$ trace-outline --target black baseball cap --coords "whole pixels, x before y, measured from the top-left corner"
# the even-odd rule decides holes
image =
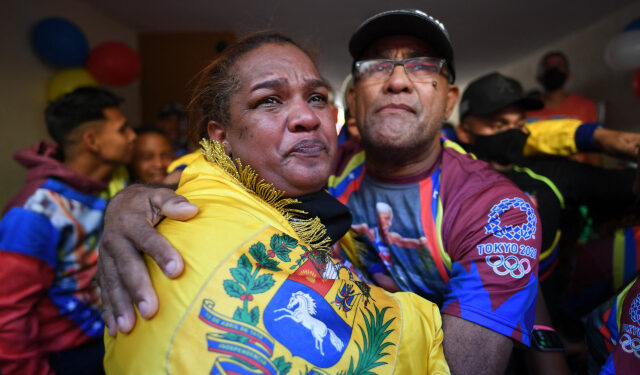
[[[525,95],[521,85],[517,80],[504,76],[494,71],[471,82],[465,90],[462,96],[459,109],[461,123],[465,117],[470,115],[479,116],[490,115],[512,104],[521,104],[525,110],[537,110],[544,107],[544,103],[541,99],[534,97]]]
[[[443,23],[431,16],[417,9],[399,9],[379,13],[364,21],[352,35],[349,44],[349,51],[355,62],[360,59],[367,48],[376,40],[386,36],[395,35],[410,35],[421,39],[428,43],[446,62],[449,75],[449,82],[454,83],[455,77],[453,47],[448,33]]]

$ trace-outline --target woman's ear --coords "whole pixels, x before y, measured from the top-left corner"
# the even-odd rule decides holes
[[[219,141],[223,146],[227,155],[231,155],[232,153],[231,146],[226,139],[227,136],[225,127],[217,121],[212,120],[207,123],[207,129],[209,137],[212,140]]]

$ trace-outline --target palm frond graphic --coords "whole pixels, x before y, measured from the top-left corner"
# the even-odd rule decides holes
[[[357,341],[356,343],[358,350],[358,362],[354,369],[354,361],[353,356],[350,360],[349,368],[347,372],[340,372],[339,375],[376,375],[370,370],[388,363],[380,360],[390,354],[382,352],[388,347],[395,344],[389,341],[384,341],[394,329],[388,329],[389,326],[396,318],[389,319],[385,323],[384,319],[386,311],[390,307],[384,307],[381,311],[374,304],[375,314],[368,309],[361,310],[365,323],[365,329],[361,326],[358,327],[363,337],[363,343],[361,347]]]

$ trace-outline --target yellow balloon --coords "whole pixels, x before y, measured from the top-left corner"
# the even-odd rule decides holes
[[[59,71],[50,81],[48,89],[48,96],[49,100],[54,100],[59,97],[74,90],[79,87],[86,86],[91,86],[95,87],[99,84],[85,68],[72,68]]]

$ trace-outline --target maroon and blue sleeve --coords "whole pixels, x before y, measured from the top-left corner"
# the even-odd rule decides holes
[[[531,341],[531,331],[534,321],[538,279],[538,259],[541,243],[541,225],[536,211],[527,196],[507,181],[494,184],[467,199],[443,221],[443,227],[451,228],[445,233],[445,246],[451,258],[449,292],[444,301],[442,312],[459,317],[485,327],[529,346]]]

